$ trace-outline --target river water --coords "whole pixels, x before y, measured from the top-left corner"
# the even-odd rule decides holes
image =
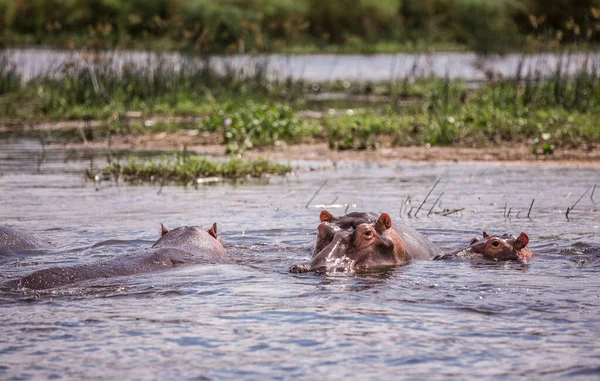
[[[0,263],[0,283],[41,268],[90,262],[146,249],[159,235],[161,221],[171,228],[184,224],[210,225],[215,220],[233,263],[224,265],[203,265],[166,272],[86,282],[43,292],[0,290],[0,380],[58,379],[154,379],[211,380],[315,379],[382,380],[396,379],[597,380],[600,373],[600,204],[600,189],[578,198],[600,179],[598,166],[569,166],[498,164],[339,163],[329,169],[314,171],[305,170],[320,163],[294,163],[304,169],[289,177],[189,187],[89,183],[82,174],[92,161],[101,166],[103,155],[42,148],[35,140],[0,140],[0,223],[28,230],[54,244],[46,255],[4,257]],[[529,265],[433,261],[422,261],[378,274],[341,276],[287,273],[288,266],[308,259],[322,207],[337,215],[356,210],[391,213],[392,219],[413,225],[445,250],[457,249],[483,230],[493,234],[528,232],[535,256]],[[400,211],[400,204],[412,195],[412,206],[418,206],[437,179],[441,180],[416,218]],[[435,214],[445,208],[465,208],[451,215]],[[428,211],[442,191],[441,206]],[[568,221],[565,216],[566,207],[576,203]],[[326,179],[328,184],[306,205]],[[535,199],[530,218],[526,218],[531,200]]]
[[[271,80],[283,80],[288,78],[314,82],[340,81],[359,82],[380,82],[415,77],[437,76],[468,81],[482,81],[494,77],[512,78],[520,71],[522,77],[539,75],[543,77],[554,75],[559,67],[562,75],[575,73],[583,69],[599,71],[600,67],[600,54],[594,52],[565,54],[534,54],[530,55],[512,54],[497,56],[482,57],[472,53],[442,53],[412,54],[343,55],[329,54],[291,55],[272,54],[268,55],[256,55],[210,56],[210,64],[219,73],[232,72],[244,75],[254,75],[258,69]],[[60,73],[66,62],[84,66],[91,62],[89,57],[76,52],[45,49],[13,49],[5,51],[24,81],[40,76],[55,75]],[[113,64],[113,72],[120,72],[125,64],[132,63],[141,67],[171,67],[176,70],[189,63],[186,57],[176,53],[165,53],[157,54],[148,52],[118,51],[100,55]],[[192,63],[202,63],[204,58],[194,57]]]

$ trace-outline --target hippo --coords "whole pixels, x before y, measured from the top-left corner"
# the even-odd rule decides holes
[[[210,229],[206,229],[195,226],[181,226],[170,231],[162,225],[162,236],[148,249],[141,253],[116,257],[108,260],[89,264],[50,268],[36,271],[17,280],[9,282],[8,286],[39,290],[53,288],[86,280],[105,278],[162,271],[172,268],[204,263],[222,263],[227,262],[227,256],[220,239],[217,235],[217,225],[215,222]]]
[[[318,234],[314,254],[314,256],[330,243],[335,233],[340,230],[345,230],[354,229],[362,223],[375,224],[379,218],[376,214],[367,212],[353,212],[340,217],[336,217],[324,209],[320,214],[320,219],[321,223],[318,228]],[[394,224],[392,230],[385,232],[393,237],[395,241],[403,245],[411,259],[431,259],[436,255],[441,253],[441,250],[425,237],[414,229],[404,224]]]
[[[469,247],[458,249],[452,253],[437,255],[433,260],[462,259],[481,259],[495,261],[511,261],[526,262],[534,255],[527,247],[529,242],[529,238],[527,234],[523,232],[517,237],[506,234],[502,236],[491,236],[484,231],[482,237],[474,237],[471,241]]]
[[[0,255],[11,254],[18,254],[31,253],[44,248],[48,246],[48,243],[43,241],[24,231],[5,226],[0,226]]]
[[[365,270],[390,266],[404,265],[414,259],[431,259],[440,253],[439,249],[422,235],[413,229],[405,225],[393,226],[391,218],[387,213],[383,213],[377,217],[371,213],[353,213],[337,218],[326,211],[322,211],[320,215],[321,222],[315,250],[312,259],[308,262],[291,266],[290,272],[305,272],[314,271],[320,273],[332,270]]]
[[[366,212],[352,212],[340,217],[335,217],[324,209],[320,214],[320,219],[321,223],[318,227],[318,233],[313,256],[317,254],[331,242],[336,232],[343,229],[344,230],[353,229],[362,223],[374,224],[378,218],[377,214]]]

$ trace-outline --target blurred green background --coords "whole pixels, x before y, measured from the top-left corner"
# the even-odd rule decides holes
[[[559,47],[574,44],[587,46],[600,40],[600,0],[318,0],[15,0],[0,0],[0,42],[2,46],[46,45],[67,48],[107,49],[116,47],[161,50],[181,50],[199,53],[241,53],[274,52],[308,53],[323,51],[357,53],[438,50],[472,50],[482,53]]]

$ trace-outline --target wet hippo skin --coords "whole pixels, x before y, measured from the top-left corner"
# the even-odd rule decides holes
[[[366,269],[406,264],[413,259],[430,259],[441,253],[439,249],[420,233],[405,225],[392,226],[392,222],[389,214],[383,213],[379,216],[369,213],[351,213],[341,217],[335,217],[326,211],[322,211],[320,215],[321,223],[318,228],[318,235],[314,254],[311,261],[290,267],[291,272],[304,272],[311,271],[322,272],[338,268]]]
[[[526,262],[534,255],[527,247],[529,242],[529,238],[527,234],[523,232],[517,237],[506,234],[502,236],[491,236],[484,232],[482,237],[474,237],[468,247],[459,249],[452,253],[437,255],[433,260],[464,259],[481,259],[493,261],[507,261],[509,260],[521,262]]]
[[[13,228],[6,226],[0,226],[0,255],[15,253],[16,254],[29,253],[36,250],[42,249],[49,246],[48,243],[26,232],[21,229]]]
[[[120,256],[104,261],[88,264],[63,267],[57,267],[40,270],[10,282],[9,286],[26,288],[39,290],[52,288],[87,280],[154,272],[167,270],[176,267],[205,263],[222,263],[227,262],[226,252],[217,236],[217,227],[216,223],[209,229],[205,229],[195,226],[182,226],[170,231],[163,227],[162,237],[155,242],[152,247],[138,254]]]
[[[376,214],[367,212],[353,212],[340,217],[335,217],[325,210],[323,210],[320,215],[321,223],[318,228],[318,234],[314,253],[315,255],[331,242],[333,236],[337,231],[342,230],[354,229],[362,223],[375,224],[379,218]],[[396,223],[392,225],[392,230],[385,231],[388,235],[405,248],[410,259],[431,259],[435,256],[441,253],[439,248],[420,233],[411,227],[401,223]]]

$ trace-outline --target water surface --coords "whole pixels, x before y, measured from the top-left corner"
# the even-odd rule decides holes
[[[228,56],[194,57],[191,61],[199,64],[208,61],[217,72],[253,75],[259,70],[272,80],[283,80],[288,79],[321,82],[340,80],[354,82],[380,82],[415,77],[437,76],[470,81],[480,81],[488,79],[491,74],[494,78],[505,77],[514,77],[520,69],[522,77],[538,75],[544,77],[554,75],[560,66],[562,75],[575,73],[583,68],[587,70],[597,70],[600,65],[600,54],[594,52],[565,54],[534,54],[530,55],[512,54],[497,56],[482,57],[472,53],[442,53],[410,54],[344,55],[328,54],[290,55],[275,54],[265,55],[238,55]],[[6,51],[24,81],[43,75],[59,75],[66,62],[86,67],[90,58],[77,52],[45,49],[11,49]],[[120,72],[126,63],[148,68],[169,67],[179,70],[182,65],[189,64],[186,57],[176,53],[157,53],[126,51],[114,51],[103,55],[113,66],[114,72]]]
[[[147,186],[87,182],[81,174],[93,158],[95,166],[101,164],[104,157],[43,148],[34,140],[5,140],[0,142],[0,222],[28,230],[54,243],[47,255],[4,257],[0,263],[0,282],[51,266],[84,263],[142,250],[159,237],[161,221],[170,227],[218,222],[220,234],[234,262],[226,265],[195,266],[162,273],[92,281],[43,292],[0,290],[0,378],[8,380],[51,379],[319,379],[386,380],[391,379],[599,379],[600,359],[600,193],[583,197],[566,220],[565,213],[590,186],[600,181],[600,173],[595,166],[552,166],[493,164],[340,163],[332,170],[300,172],[290,177],[195,187]],[[384,211],[421,231],[445,250],[456,249],[484,230],[492,234],[528,232],[536,256],[529,265],[422,261],[374,275],[326,276],[287,273],[288,266],[308,259],[322,206],[337,215],[352,210]],[[438,178],[440,182],[415,219],[413,213]],[[413,196],[411,218],[399,207],[408,196]],[[445,208],[466,208],[461,212],[445,216],[435,213]],[[306,204],[326,178],[329,182],[306,209]],[[442,191],[441,206],[428,211]],[[535,202],[529,218],[525,218],[533,198]],[[94,246],[106,240],[123,240]]]

